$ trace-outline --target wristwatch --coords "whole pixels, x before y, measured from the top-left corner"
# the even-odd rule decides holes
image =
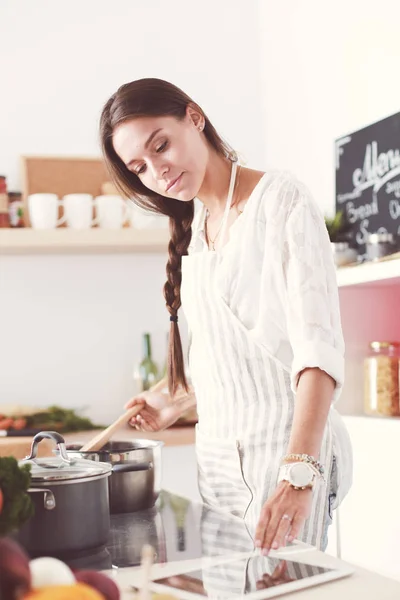
[[[278,483],[281,481],[288,481],[291,486],[297,490],[312,489],[314,485],[316,476],[315,470],[308,464],[304,462],[285,463],[280,468],[278,479]]]

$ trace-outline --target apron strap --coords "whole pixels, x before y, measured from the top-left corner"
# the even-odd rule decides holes
[[[220,236],[221,242],[221,246],[223,246],[225,239],[228,217],[232,202],[236,178],[237,168],[237,162],[232,162],[230,182],[226,204],[222,221],[221,226],[221,231]],[[205,221],[207,212],[205,205],[203,204],[199,212],[199,218],[193,230],[193,235],[198,232],[202,225],[204,226]],[[209,248],[205,242],[203,252],[209,252]]]
[[[237,166],[237,162],[232,162],[231,174],[230,183],[226,205],[224,213],[221,231],[220,238],[220,243],[221,247],[223,247],[225,240],[227,230],[227,226],[228,218],[231,207],[236,178]]]

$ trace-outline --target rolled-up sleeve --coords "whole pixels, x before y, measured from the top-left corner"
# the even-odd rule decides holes
[[[342,332],[336,274],[329,238],[323,216],[306,187],[300,184],[295,187],[293,199],[286,221],[283,257],[283,269],[285,281],[286,301],[286,321],[289,339],[293,353],[293,360],[291,370],[291,389],[296,393],[300,374],[304,369],[317,367],[330,375],[336,382],[333,403],[339,398],[344,380],[344,344]]]

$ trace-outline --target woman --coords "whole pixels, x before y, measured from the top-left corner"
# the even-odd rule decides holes
[[[101,115],[101,139],[104,156],[113,178],[121,193],[141,206],[169,217],[171,236],[164,294],[171,321],[168,382],[169,394],[146,392],[127,403],[146,402],[132,425],[143,431],[158,431],[172,424],[184,411],[196,405],[199,418],[196,434],[199,487],[205,503],[244,518],[257,546],[266,553],[297,537],[325,549],[332,512],[347,492],[351,482],[351,449],[346,431],[332,404],[339,394],[343,383],[344,352],[334,266],[326,226],[306,187],[288,173],[273,171],[261,172],[238,165],[235,153],[220,137],[201,108],[177,87],[159,79],[142,79],[122,86],[107,102]],[[177,317],[182,302],[190,333],[189,365],[193,388],[187,385]],[[194,197],[200,201],[201,208],[195,213]]]

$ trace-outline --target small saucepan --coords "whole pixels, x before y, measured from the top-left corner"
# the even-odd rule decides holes
[[[108,463],[112,465],[112,476],[108,479],[109,491],[110,510],[111,514],[133,512],[153,507],[159,495],[161,488],[161,453],[164,442],[142,439],[136,439],[127,441],[110,441],[99,451],[80,452],[83,443],[70,444],[66,446],[67,455],[72,458],[88,459],[95,462]]]
[[[31,556],[49,555],[54,556],[100,547],[106,543],[110,532],[109,493],[107,482],[111,477],[111,465],[100,461],[95,464],[88,460],[83,460],[79,457],[74,458],[67,455],[63,437],[56,432],[44,431],[37,434],[33,439],[30,456],[18,463],[31,465],[31,487],[27,490],[34,504],[34,514],[16,533],[15,537],[25,548]],[[42,439],[52,439],[58,446],[58,457],[37,458],[37,447]]]

